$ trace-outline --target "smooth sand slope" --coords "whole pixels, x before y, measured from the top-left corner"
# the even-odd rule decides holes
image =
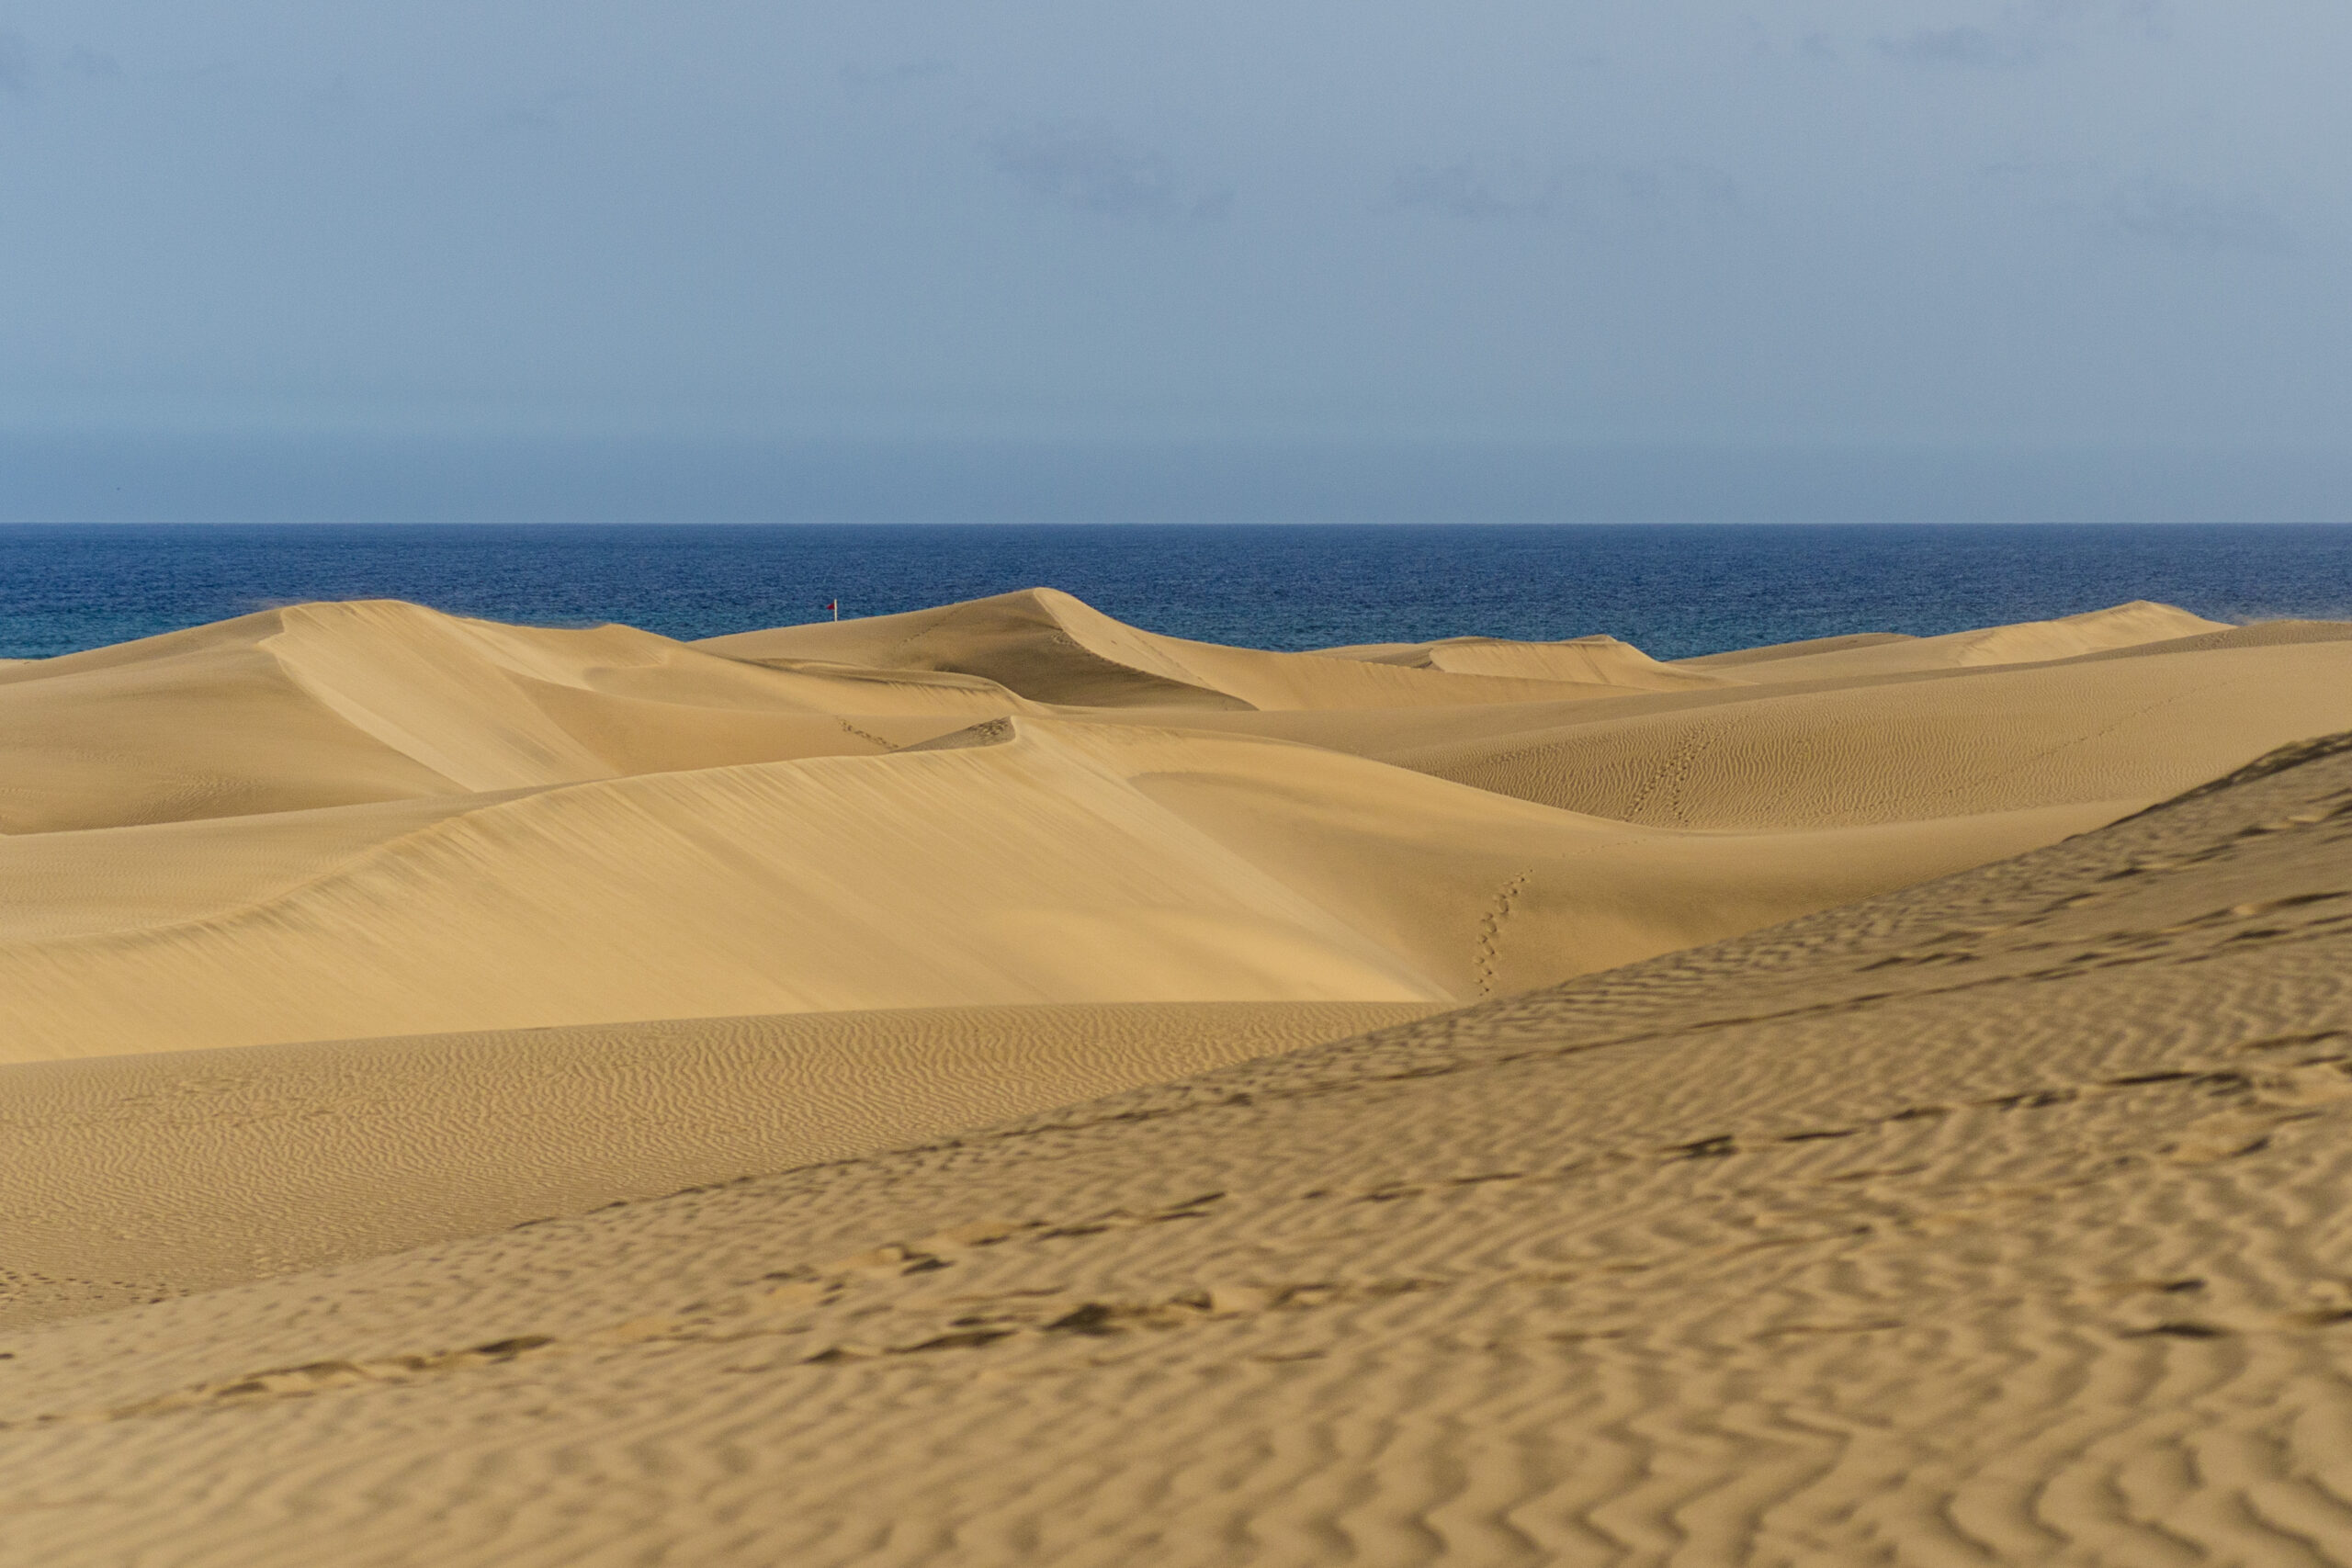
[[[1203,1003],[977,1008],[778,1015],[239,1048],[23,1065],[1,1077],[0,1325],[76,1315],[322,1263],[377,1255],[707,1183],[872,1153],[994,1120],[1335,1039],[1427,1014],[1420,1004]]]
[[[1602,685],[1625,689],[1667,691],[1713,689],[1746,683],[1738,678],[1660,663],[1632,645],[1604,635],[1549,642],[1528,642],[1477,637],[1461,637],[1411,644],[1379,644],[1321,649],[1322,656],[1456,673]]]
[[[2211,621],[2166,604],[2139,601],[2060,619],[1982,628],[1924,638],[1874,634],[1736,650],[1680,660],[1670,668],[1758,682],[1787,682],[2058,660],[2093,653],[2135,649],[2233,629],[2227,624]]]
[[[12,1000],[6,1055],[20,1060],[390,1034],[751,1013],[1036,1002],[1346,1000],[1442,1003],[1520,988],[1762,924],[2040,843],[2115,815],[2111,804],[1799,834],[1680,835],[1577,817],[1360,760],[1279,742],[1002,720],[964,746],[648,775],[469,803],[407,803],[265,818],[243,843],[213,821],[0,840],[0,886],[28,888],[0,950],[0,991]],[[39,895],[48,886],[79,893],[51,915]],[[104,877],[78,869],[105,852]]]
[[[1393,1030],[869,1157],[10,1335],[0,1340],[0,1505],[15,1553],[40,1563],[541,1564],[677,1562],[2306,1563],[2352,1561],[2352,750],[2339,746],[2037,853],[1748,937]]]
[[[1889,669],[1711,692],[1628,697],[1607,703],[1530,704],[1373,715],[1332,711],[1200,716],[1194,727],[1282,737],[1350,752],[1566,809],[1661,826],[1752,828],[1855,824],[2106,799],[2164,798],[2278,742],[2352,726],[2352,623],[2264,623],[2037,662]],[[1862,652],[1952,645],[1940,639],[1889,639]],[[2150,626],[2135,613],[2122,626]]]
[[[1945,676],[1865,684],[1769,688],[1743,702],[1395,750],[1385,761],[1529,799],[1636,822],[1700,827],[1819,826],[1911,819],[1962,807],[1978,811],[2106,798],[2162,796],[2225,770],[2278,738],[2352,727],[2352,626],[2274,624],[2050,663],[1959,667]]]

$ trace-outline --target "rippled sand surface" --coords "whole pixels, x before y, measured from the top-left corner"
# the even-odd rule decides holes
[[[1454,641],[1277,655],[1158,638],[1046,591],[906,616],[675,645],[623,628],[543,633],[385,604],[311,606],[0,671],[0,1541],[40,1563],[2332,1562],[2352,1561],[2352,747],[2312,739],[2352,728],[2352,626],[2215,626],[2152,604],[1944,639],[1854,638],[1659,665],[1621,644]]]

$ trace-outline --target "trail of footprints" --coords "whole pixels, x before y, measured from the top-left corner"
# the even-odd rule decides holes
[[[897,750],[895,745],[884,738],[852,723],[848,718],[837,716],[837,722],[842,730],[854,738],[866,741],[888,752]]]
[[[1689,826],[1689,814],[1683,796],[1700,758],[1718,738],[1719,725],[1702,723],[1690,728],[1623,808],[1624,819],[1640,822],[1663,793],[1664,798],[1658,813],[1671,825]]]
[[[1487,997],[1493,994],[1498,971],[1502,931],[1532,874],[1532,868],[1517,873],[1499,888],[1494,907],[1482,918],[1474,947],[1473,970],[1479,996]]]

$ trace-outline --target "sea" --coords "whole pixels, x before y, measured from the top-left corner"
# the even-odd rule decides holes
[[[1180,637],[1282,650],[1470,635],[1539,640],[1609,633],[1663,659],[1866,630],[1925,635],[2075,613],[2149,598],[2231,622],[2285,617],[2352,619],[2352,525],[39,525],[0,526],[0,659],[51,657],[311,600],[397,597],[465,615],[552,627],[621,622],[683,640],[828,617],[884,615],[1040,585],[1062,588],[1123,621]]]

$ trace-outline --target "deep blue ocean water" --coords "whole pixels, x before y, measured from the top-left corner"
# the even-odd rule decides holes
[[[1283,649],[1469,634],[1542,639],[1609,632],[1663,658],[1871,629],[1921,634],[2065,615],[2135,598],[2159,599],[2215,618],[2352,617],[2352,525],[1707,526],[1451,525],[620,526],[0,526],[0,658],[51,656],[311,599],[397,597],[469,615],[552,626],[619,621],[683,639],[821,618],[835,597],[847,615],[885,614],[1041,584],[1064,588],[1124,621],[1182,637]]]

